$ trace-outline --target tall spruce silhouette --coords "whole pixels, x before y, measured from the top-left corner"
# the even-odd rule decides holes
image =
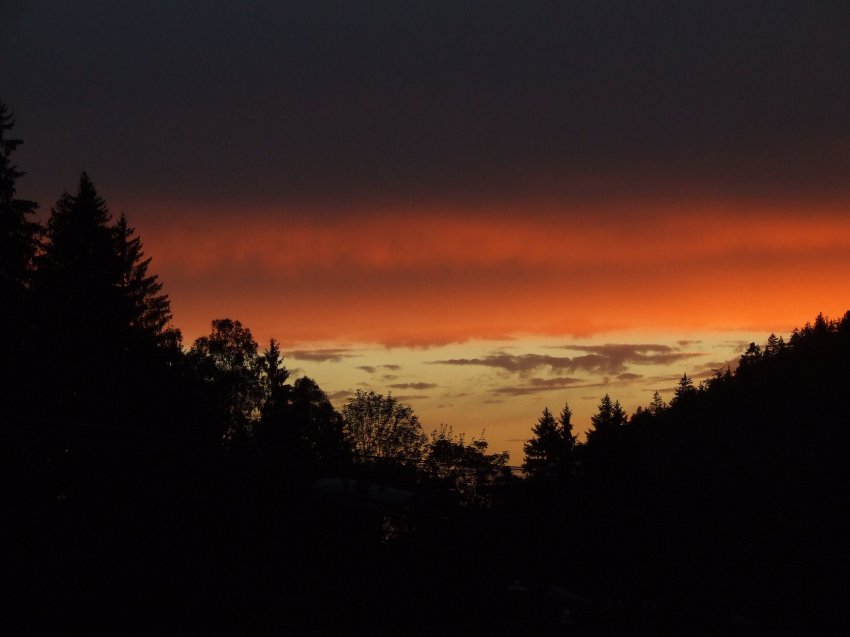
[[[130,227],[124,214],[121,214],[114,228],[115,251],[120,265],[119,288],[123,298],[125,315],[122,321],[126,326],[132,338],[139,339],[149,345],[160,346],[175,346],[181,337],[178,331],[169,327],[172,317],[169,297],[162,292],[163,285],[158,279],[157,275],[149,273],[150,257],[145,258],[140,237],[135,234],[135,229]]]
[[[7,135],[14,125],[14,119],[7,106],[0,100],[0,305],[3,309],[0,313],[0,385],[10,394],[18,397],[20,407],[27,389],[23,380],[30,376],[31,359],[27,351],[32,334],[30,329],[32,305],[29,290],[41,227],[31,218],[38,204],[17,197],[17,180],[25,174],[12,162],[12,155],[23,141]]]
[[[104,419],[115,406],[123,403],[144,379],[139,373],[156,347],[167,345],[175,349],[179,342],[179,333],[166,327],[171,317],[168,297],[162,293],[157,276],[148,273],[150,259],[144,259],[140,238],[136,238],[123,215],[115,225],[108,207],[87,174],[82,173],[75,195],[64,192],[50,213],[43,252],[38,258],[34,287],[38,301],[37,323],[40,346],[54,362],[50,369],[51,386],[57,393],[56,407],[78,415],[99,412]]]
[[[26,174],[12,162],[12,155],[22,143],[22,140],[6,136],[14,126],[14,118],[6,105],[0,100],[0,292],[4,301],[10,301],[9,305],[3,304],[8,308],[14,308],[11,304],[29,283],[36,251],[40,226],[30,218],[38,207],[35,202],[17,198],[17,180]]]

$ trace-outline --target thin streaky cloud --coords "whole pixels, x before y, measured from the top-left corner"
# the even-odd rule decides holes
[[[627,364],[646,365],[664,365],[705,355],[697,352],[675,352],[672,347],[664,345],[631,345],[610,344],[594,346],[571,345],[564,348],[588,352],[586,355],[571,357],[536,354],[513,355],[502,351],[480,358],[460,358],[430,361],[427,363],[460,366],[485,366],[504,370],[512,373],[523,374],[542,369],[549,369],[553,371],[584,372],[607,374],[618,374],[627,372]]]
[[[431,395],[419,394],[404,394],[400,395],[392,395],[397,401],[404,402],[424,400],[431,398]]]
[[[387,386],[394,389],[406,389],[423,390],[432,389],[438,386],[436,383],[417,382],[411,383],[394,383]]]
[[[578,385],[583,387],[581,380],[576,378],[554,378],[550,379],[534,378],[530,378],[527,382],[516,385],[503,386],[492,389],[491,392],[498,395],[519,396],[548,392],[549,391],[571,387]]]
[[[321,362],[332,362],[336,363],[341,362],[345,359],[357,356],[352,350],[344,348],[321,348],[310,350],[296,350],[289,353],[289,357],[300,361]]]
[[[546,379],[535,377],[529,379],[526,384],[530,386],[548,388],[559,387],[563,387],[583,382],[580,378],[567,377],[559,377]]]
[[[607,370],[613,373],[622,368],[626,364],[649,365],[667,365],[678,361],[705,355],[700,352],[678,352],[671,346],[659,344],[603,344],[601,345],[567,345],[564,349],[587,352],[589,356],[599,356],[606,357],[610,362]]]
[[[569,370],[573,368],[572,358],[536,354],[512,355],[505,353],[498,353],[480,358],[461,358],[427,361],[425,364],[463,366],[483,366],[501,369],[515,373],[527,373],[537,369],[548,368],[555,370]]]
[[[643,378],[643,375],[634,373],[625,372],[617,375],[617,380],[624,382],[631,382],[639,380]]]

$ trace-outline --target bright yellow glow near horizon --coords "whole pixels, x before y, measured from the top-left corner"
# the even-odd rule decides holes
[[[699,381],[711,374],[712,370],[732,366],[750,341],[763,342],[769,334],[734,331],[670,333],[620,332],[579,339],[568,337],[525,337],[501,341],[474,341],[423,348],[387,347],[365,344],[307,343],[285,352],[285,363],[295,376],[308,375],[318,382],[339,409],[356,389],[392,394],[413,407],[427,433],[445,423],[468,438],[484,435],[493,451],[510,451],[512,464],[522,464],[522,443],[530,437],[531,429],[545,406],[558,413],[566,402],[571,406],[575,433],[584,434],[601,396],[606,393],[619,400],[628,413],[648,404],[657,389],[667,401],[683,372]],[[558,369],[546,364],[545,360],[564,367]]]

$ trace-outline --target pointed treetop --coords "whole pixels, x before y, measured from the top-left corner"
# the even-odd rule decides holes
[[[569,406],[566,402],[559,416],[559,424],[565,429],[570,431],[572,430],[572,426],[571,422],[572,412]]]
[[[11,155],[22,142],[15,138],[7,138],[6,133],[14,127],[14,119],[5,104],[0,101],[0,280],[4,290],[15,289],[22,290],[28,283],[32,274],[32,266],[41,232],[41,226],[27,219],[38,208],[35,202],[16,199],[17,180],[25,173],[12,163]],[[7,304],[19,302],[9,298],[4,298],[2,303]]]
[[[649,410],[653,415],[657,415],[667,407],[667,406],[660,394],[656,389],[653,395],[652,400],[649,406]]]
[[[571,417],[572,413],[566,403],[557,421],[548,408],[544,409],[536,425],[532,427],[533,438],[527,441],[523,447],[525,454],[523,465],[524,470],[531,478],[550,477],[557,475],[564,477],[569,474],[575,440],[572,431]]]

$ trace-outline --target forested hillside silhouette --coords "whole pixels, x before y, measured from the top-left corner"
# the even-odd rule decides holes
[[[211,320],[210,333],[186,345],[172,319],[169,300],[128,218],[112,213],[87,173],[53,205],[45,226],[35,221],[36,203],[18,197],[12,115],[0,102],[0,335],[2,348],[0,433],[7,540],[3,548],[6,579],[15,591],[2,623],[30,633],[139,634],[320,634],[335,630],[390,633],[635,635],[644,634],[818,634],[847,621],[846,584],[850,575],[850,432],[850,312],[836,320],[819,315],[784,341],[771,334],[763,346],[750,344],[735,370],[721,369],[698,386],[684,374],[669,406],[657,395],[630,417],[614,397],[603,395],[584,442],[574,434],[570,406],[530,422],[522,472],[511,471],[506,453],[493,453],[484,438],[468,440],[445,425],[426,433],[412,408],[391,395],[357,391],[338,412],[313,378],[291,379],[278,341],[258,345],[249,328],[231,317]]]
[[[746,635],[758,628],[789,631],[826,630],[830,621],[846,620],[847,605],[842,596],[849,567],[847,542],[850,471],[847,460],[850,405],[850,313],[835,321],[819,315],[814,322],[794,331],[787,343],[772,334],[763,347],[751,343],[734,372],[727,368],[697,386],[684,374],[669,406],[656,395],[652,403],[627,418],[607,394],[601,401],[585,444],[552,446],[542,470],[540,457],[528,454],[529,488],[545,494],[536,522],[542,526],[561,520],[556,536],[571,538],[561,549],[558,567],[629,609],[656,607],[662,601],[670,613],[692,612],[702,623],[735,618]],[[551,417],[545,410],[530,444],[535,452],[552,427],[537,432]]]

